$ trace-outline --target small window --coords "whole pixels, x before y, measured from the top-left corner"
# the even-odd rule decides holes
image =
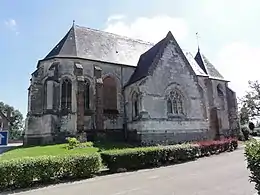
[[[137,93],[134,93],[132,97],[133,107],[133,116],[134,118],[138,116],[139,114],[139,98]]]
[[[61,105],[61,109],[64,110],[69,110],[71,109],[71,105],[72,91],[72,84],[70,80],[69,79],[65,79],[64,81],[63,79],[62,86]]]
[[[88,81],[85,81],[84,88],[84,109],[85,111],[90,109],[90,85]]]

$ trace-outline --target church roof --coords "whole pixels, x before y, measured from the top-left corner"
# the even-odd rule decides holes
[[[179,50],[179,54],[182,55],[183,59],[186,60],[186,63],[190,64],[191,68],[195,73],[197,75],[203,76],[207,76],[204,72],[196,62],[190,52],[185,51],[181,49],[177,42],[170,31],[169,31],[166,37],[164,38],[150,49],[140,56],[140,58],[138,62],[137,67],[135,71],[130,78],[126,86],[130,85],[135,82],[149,75],[150,68],[156,59],[157,60],[158,60],[157,55],[160,55],[161,50],[162,51],[169,40],[172,40],[176,46],[176,49]]]
[[[160,59],[156,57],[161,53],[170,39],[172,40],[177,47],[177,49],[184,59],[192,68],[196,75],[203,76],[209,76],[213,78],[224,80],[223,76],[215,68],[207,59],[203,54],[202,56],[199,50],[194,59],[190,52],[188,52],[181,49],[171,32],[168,32],[167,36],[155,45],[151,43],[146,42],[102,31],[76,25],[73,25],[67,33],[53,49],[48,54],[43,60],[55,57],[77,57],[92,60],[118,64],[128,65],[137,67],[127,83],[129,85],[149,75],[150,68],[154,61]]]
[[[183,50],[184,54],[192,68],[196,74],[196,75],[201,76],[208,76],[202,69],[195,60],[193,56],[190,52]]]
[[[117,35],[110,33],[84,27],[73,25],[66,35],[62,39],[50,52],[44,59],[55,57],[78,57],[92,60],[103,61],[110,63],[129,65],[136,66],[136,65],[141,54],[142,54],[152,47],[153,45],[152,43],[148,43],[140,40],[131,39],[126,37]]]
[[[141,55],[138,62],[137,67],[134,72],[131,76],[127,84],[128,85],[129,85],[149,75],[149,69],[153,62],[156,56],[159,52],[159,51],[165,43],[165,38],[164,38],[147,51]]]
[[[222,80],[226,80],[224,78],[219,72],[213,65],[205,56],[206,55],[201,54],[201,53],[199,49],[194,59],[201,68],[209,77]]]

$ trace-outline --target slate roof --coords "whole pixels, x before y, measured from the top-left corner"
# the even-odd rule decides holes
[[[224,78],[219,72],[207,58],[202,54],[201,53],[199,49],[194,59],[204,72],[211,78],[219,79],[221,80],[225,80]]]
[[[149,69],[153,62],[156,56],[159,52],[160,48],[164,45],[165,41],[165,38],[164,38],[147,51],[141,55],[138,62],[137,67],[134,72],[131,76],[127,84],[128,85],[129,85],[149,75]]]
[[[183,54],[183,58],[189,65],[190,63],[191,68],[195,73],[197,75],[203,76],[207,76],[204,72],[196,62],[190,52],[185,51],[181,49],[177,42],[170,31],[169,31],[166,37],[159,42],[146,52],[140,56],[140,58],[138,62],[137,67],[135,71],[131,76],[126,86],[130,85],[143,78],[149,75],[149,72],[150,68],[157,56],[162,50],[168,42],[169,40],[173,40],[175,45],[176,45],[176,49],[178,49],[180,54],[184,53]]]
[[[185,51],[180,48],[177,42],[174,38],[171,32],[168,32],[167,36],[155,45],[151,43],[146,42],[102,31],[76,25],[73,25],[64,37],[60,41],[50,52],[44,59],[48,59],[54,57],[76,57],[105,62],[119,64],[128,65],[137,67],[127,83],[129,85],[147,76],[148,76],[150,67],[158,54],[168,42],[169,38],[173,40],[184,60],[190,64],[196,75],[203,76],[224,80],[223,76],[219,73],[213,65],[209,62],[205,56],[198,51],[194,59],[190,52]]]
[[[136,66],[140,56],[142,54],[152,47],[154,44],[146,42],[140,40],[136,40],[121,36],[110,33],[105,32],[76,25],[73,25],[66,35],[64,37],[50,52],[44,59],[55,57],[77,57],[94,60],[107,62],[112,63],[128,65]]]
[[[201,76],[208,76],[201,68],[195,60],[193,56],[190,52],[183,50],[184,53],[186,58],[187,58],[188,61],[194,71],[196,75]]]

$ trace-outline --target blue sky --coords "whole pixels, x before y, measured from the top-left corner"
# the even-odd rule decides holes
[[[259,23],[260,15],[260,2],[256,0],[195,0],[184,0],[180,1],[174,0],[96,0],[76,0],[72,1],[56,0],[37,1],[33,0],[1,0],[0,11],[0,55],[1,59],[0,94],[0,100],[17,108],[25,115],[27,111],[27,89],[29,85],[30,74],[35,70],[38,60],[43,58],[58,41],[64,36],[71,26],[74,19],[78,25],[104,30],[153,42],[159,41],[170,29],[183,49],[190,50],[194,54],[197,48],[196,31],[200,34],[199,43],[202,51],[230,82],[230,86],[241,96],[247,88],[247,81],[258,79],[258,70],[260,66],[258,59],[260,52],[260,41],[259,37],[260,31]]]

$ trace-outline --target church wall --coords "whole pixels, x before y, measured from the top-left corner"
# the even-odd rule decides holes
[[[146,81],[140,87],[140,92],[142,96],[141,102],[142,106],[142,113],[146,112],[145,117],[141,116],[139,123],[142,123],[139,126],[141,128],[142,140],[149,143],[149,140],[157,140],[157,142],[166,139],[173,142],[184,141],[184,136],[188,140],[196,139],[196,137],[202,137],[207,136],[208,124],[203,113],[202,99],[199,90],[197,76],[192,71],[188,64],[181,58],[180,54],[176,53],[176,50],[173,44],[169,44],[165,49],[163,55],[154,69],[152,75],[148,77]],[[182,93],[184,100],[184,104],[185,116],[172,117],[167,112],[167,101],[165,97],[170,91],[176,89],[177,89]],[[133,124],[129,123],[128,126],[129,129],[138,128],[137,122]]]
[[[208,122],[201,120],[177,120],[179,119],[173,120],[151,119],[149,120],[145,120],[135,121],[128,123],[129,130],[137,130],[138,135],[141,137],[142,143],[150,145],[155,144],[170,144],[179,143],[187,141],[203,140],[208,138]]]
[[[52,133],[53,125],[54,127],[56,122],[57,124],[58,119],[56,116],[50,115],[45,115],[41,116],[33,116],[27,117],[26,121],[25,122],[26,131],[24,140],[25,144],[33,145],[37,145],[51,143],[53,140]]]
[[[119,112],[118,116],[114,118],[110,116],[104,116],[104,129],[121,129],[123,128],[124,118],[124,99],[122,91],[122,87],[126,84],[129,79],[131,75],[134,71],[135,67],[112,64],[87,60],[78,59],[73,61],[79,63],[83,66],[83,75],[91,81],[91,83],[93,91],[93,96],[91,100],[92,108],[95,109],[94,106],[95,91],[94,84],[93,76],[94,74],[94,66],[99,66],[102,70],[102,76],[103,80],[106,76],[111,76],[116,80],[117,86],[117,108]],[[93,117],[86,117],[85,115],[85,127],[89,127],[93,126]]]
[[[239,135],[240,131],[240,124],[238,114],[238,109],[237,104],[236,93],[231,90],[228,87],[227,90],[227,99],[228,105],[229,123],[229,127],[233,135]]]
[[[122,94],[122,86],[125,85],[136,67],[124,66],[118,65],[79,59],[72,59],[58,58],[54,60],[41,61],[38,67],[36,76],[32,76],[31,85],[28,98],[29,102],[27,127],[28,127],[26,131],[27,137],[41,137],[47,132],[49,133],[58,131],[63,132],[69,132],[75,135],[77,127],[77,99],[78,83],[77,78],[74,73],[75,69],[75,63],[80,63],[83,67],[83,75],[90,83],[90,109],[93,111],[84,116],[84,123],[85,129],[93,129],[95,125],[94,123],[95,103],[95,95],[94,66],[99,66],[102,70],[102,77],[111,76],[116,79],[117,87],[117,107],[119,114],[114,118],[104,116],[104,129],[123,129],[124,117],[124,98]],[[71,112],[67,115],[60,114],[60,104],[61,84],[63,78],[69,78],[72,82],[72,103]],[[58,71],[58,82],[46,80],[50,75],[50,71],[49,69],[54,62],[59,62]],[[44,111],[44,95],[43,93],[45,80],[47,83],[47,92],[49,95],[46,101],[48,112]],[[56,118],[51,121],[46,119],[47,116]],[[50,89],[51,85],[53,89]]]
[[[156,67],[153,73],[147,80],[139,89],[144,93],[143,104],[143,108],[148,111],[151,118],[156,118],[159,116],[162,118],[167,118],[167,106],[166,101],[163,100],[169,92],[176,88],[181,91],[181,92],[184,97],[184,107],[186,114],[187,118],[198,118],[203,119],[203,115],[201,109],[201,100],[200,95],[198,89],[198,84],[196,75],[191,72],[191,68],[188,67],[189,65],[185,63],[179,54],[175,53],[175,57],[173,56],[172,51],[175,51],[173,44],[169,44],[165,49],[163,54]]]
[[[225,135],[228,134],[229,128],[229,122],[228,111],[227,94],[227,90],[226,92],[227,86],[227,82],[219,80],[213,80],[213,79],[211,80],[213,92],[212,97],[213,95],[213,100],[214,106],[216,106],[218,111],[218,115],[220,127],[220,133]],[[219,98],[217,89],[218,85],[221,85],[221,89],[222,87],[224,98],[223,96],[223,101]]]

